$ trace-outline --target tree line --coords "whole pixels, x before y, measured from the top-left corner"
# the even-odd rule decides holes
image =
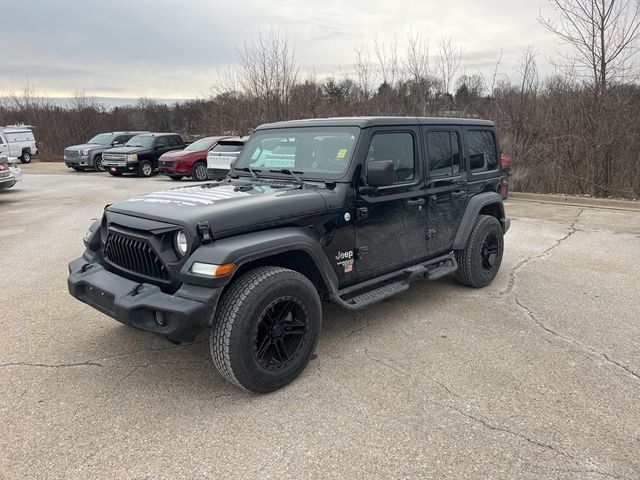
[[[540,17],[540,24],[565,43],[567,53],[557,60],[556,73],[542,80],[537,72],[537,54],[532,46],[523,53],[518,71],[509,78],[502,74],[500,57],[491,76],[467,73],[462,62],[463,52],[447,37],[432,44],[419,33],[410,33],[402,50],[396,42],[386,44],[376,41],[371,49],[356,48],[353,66],[336,76],[321,79],[302,75],[290,42],[278,31],[262,33],[253,41],[238,48],[238,67],[223,74],[209,96],[168,105],[144,98],[131,106],[108,108],[77,92],[69,106],[62,107],[28,89],[0,105],[0,124],[24,123],[34,125],[42,155],[59,159],[66,146],[83,142],[98,132],[120,130],[173,131],[190,138],[216,134],[246,135],[259,124],[290,119],[338,116],[383,115],[412,116],[446,116],[486,118],[497,122],[503,151],[512,158],[512,190],[521,191],[640,198],[640,86],[637,81],[638,39],[640,35],[640,8],[637,0],[549,0],[556,13],[555,21]]]

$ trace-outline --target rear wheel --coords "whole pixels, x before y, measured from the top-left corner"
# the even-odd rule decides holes
[[[26,164],[31,162],[32,158],[31,153],[28,151],[23,151],[21,158],[20,156],[21,163]]]
[[[138,170],[139,175],[143,177],[148,177],[152,176],[153,172],[153,166],[150,161],[146,160],[144,160],[140,162]]]
[[[319,337],[322,319],[320,299],[316,289],[307,277],[297,272],[279,267],[259,267],[243,275],[230,286],[221,299],[210,333],[210,351],[214,365],[226,379],[243,389],[261,393],[273,391],[293,381],[307,365],[316,347]]]
[[[479,215],[476,221],[464,249],[455,251],[458,268],[456,275],[458,281],[465,285],[477,288],[484,287],[493,281],[500,267],[503,254],[503,232],[499,221],[494,216]]]
[[[206,164],[202,162],[198,162],[193,166],[192,173],[192,179],[196,181],[205,181],[208,179],[207,170]]]
[[[102,157],[103,156],[99,155],[95,157],[94,162],[95,167],[96,171],[100,172],[104,172],[106,170],[105,169],[102,164]]]

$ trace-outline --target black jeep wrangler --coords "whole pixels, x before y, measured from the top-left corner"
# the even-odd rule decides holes
[[[462,284],[482,288],[495,278],[503,256],[503,235],[509,227],[499,189],[501,185],[500,151],[494,124],[488,121],[435,118],[337,118],[294,121],[263,125],[254,131],[226,181],[147,194],[105,207],[103,217],[92,225],[84,239],[86,251],[69,265],[68,285],[71,295],[123,323],[159,334],[174,342],[192,341],[201,329],[210,326],[210,349],[213,362],[222,375],[237,386],[256,392],[269,392],[290,383],[305,367],[317,346],[322,320],[321,300],[330,301],[348,309],[359,309],[406,290],[414,279],[434,279],[454,273]]]

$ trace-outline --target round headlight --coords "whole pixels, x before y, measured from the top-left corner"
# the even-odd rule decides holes
[[[176,233],[175,240],[175,245],[176,251],[181,255],[179,256],[183,256],[186,254],[188,245],[187,242],[187,238],[185,233],[181,230]]]

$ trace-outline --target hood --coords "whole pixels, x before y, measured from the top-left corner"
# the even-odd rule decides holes
[[[203,156],[206,155],[206,151],[196,151],[178,150],[167,152],[161,155],[160,159],[165,160],[177,160],[191,156],[195,155],[199,155]]]
[[[203,185],[193,186],[156,192],[133,198],[111,205],[107,211],[179,225],[194,233],[198,222],[207,221],[215,237],[225,232],[249,230],[265,225],[283,223],[288,219],[326,211],[327,205],[321,193],[322,187],[306,186],[302,189],[293,185],[271,185],[262,183],[237,185],[226,183],[210,183]]]
[[[110,154],[131,154],[150,150],[150,147],[128,147],[120,146],[122,147],[111,148],[109,151]]]
[[[102,149],[111,148],[111,147],[107,145],[96,144],[92,144],[86,143],[88,144],[81,144],[67,147],[65,148],[69,150],[98,149]]]

